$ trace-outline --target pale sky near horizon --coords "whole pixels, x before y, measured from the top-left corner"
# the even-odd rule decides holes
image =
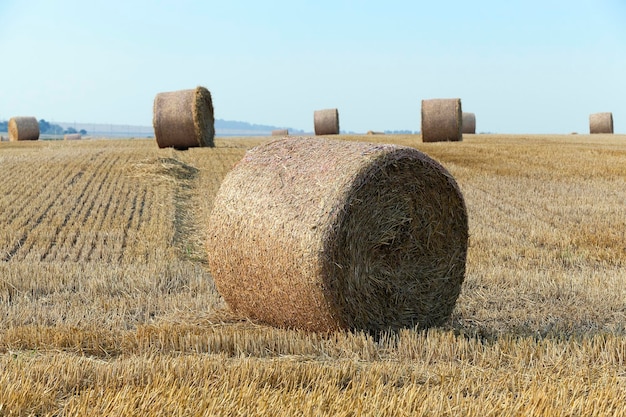
[[[360,132],[371,130],[420,130],[421,99],[461,97],[463,110],[476,113],[477,131],[504,133],[587,133],[589,113],[612,111],[616,133],[626,133],[626,0],[612,0],[410,1],[287,0],[283,1],[105,0],[0,0],[0,120],[27,115],[54,122],[103,123],[151,126],[153,97],[160,92],[204,86],[211,90],[216,118],[312,131],[314,109],[339,108],[341,130]]]

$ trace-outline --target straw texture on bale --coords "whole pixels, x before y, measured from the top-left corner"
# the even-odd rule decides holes
[[[289,133],[288,129],[276,129],[278,130],[274,130],[271,132],[272,136],[288,136],[289,134]]]
[[[466,112],[462,112],[462,133],[465,134],[475,134],[476,132],[476,120],[475,113]]]
[[[356,329],[371,332],[415,326],[426,327],[443,324],[452,312],[464,279],[468,237],[468,222],[464,200],[456,181],[440,164],[414,148],[317,138],[293,138],[275,141],[250,150],[225,178],[216,197],[209,220],[207,245],[209,268],[219,291],[233,311],[275,326],[325,332],[341,329]]]
[[[335,107],[335,109],[331,109],[317,110],[314,113],[314,130],[316,135],[328,135],[339,134],[340,130],[339,125],[339,120],[338,111]]]
[[[453,99],[436,99],[422,100],[421,115],[421,132],[423,142],[458,141],[462,141],[462,117],[461,100],[457,98]]]
[[[39,123],[35,117],[12,117],[9,121],[8,126],[9,140],[13,141],[38,140],[40,134]]]
[[[590,134],[614,134],[613,120],[612,112],[604,112],[602,113],[594,113],[589,116]]]
[[[156,140],[159,148],[172,147],[182,149],[186,149],[190,147],[213,147],[215,134],[214,123],[214,112],[210,91],[203,87],[193,89],[159,93],[155,98],[153,108],[153,124]]]
[[[72,134],[65,134],[64,136],[64,140],[80,140],[82,139],[82,135],[79,133],[76,133]]]

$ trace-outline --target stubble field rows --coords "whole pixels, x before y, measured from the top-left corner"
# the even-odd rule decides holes
[[[415,146],[443,164],[456,178],[465,196],[470,222],[470,241],[466,279],[453,316],[444,328],[372,336],[359,333],[324,335],[267,327],[230,313],[214,287],[205,259],[204,230],[213,199],[223,177],[249,147],[271,140],[267,138],[217,140],[216,149],[160,150],[150,140],[109,140],[66,142],[3,143],[0,149],[0,369],[0,415],[173,415],[270,415],[625,415],[626,375],[626,137],[616,135],[540,136],[469,135],[460,143],[421,143],[419,136],[343,136],[345,140],[373,140]]]

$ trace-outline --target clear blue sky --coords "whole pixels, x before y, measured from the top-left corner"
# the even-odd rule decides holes
[[[279,1],[123,0],[0,0],[0,120],[23,114],[52,121],[152,125],[152,102],[158,92],[205,86],[212,92],[216,118],[313,130],[313,110],[338,107],[342,131],[420,129],[421,99],[461,97],[463,110],[476,113],[478,131],[509,133],[587,133],[589,113],[613,111],[616,133],[626,133],[626,0],[587,0],[402,1],[292,0]]]

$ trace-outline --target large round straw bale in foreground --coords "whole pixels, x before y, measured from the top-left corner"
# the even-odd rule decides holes
[[[457,98],[453,99],[436,99],[422,100],[421,117],[421,132],[423,142],[454,141],[462,141],[462,117],[461,100]]]
[[[318,110],[314,112],[314,130],[316,135],[326,135],[339,134],[339,120],[338,111],[335,107],[335,109],[330,109]]]
[[[475,134],[476,132],[476,120],[475,113],[467,112],[462,112],[462,133],[465,134]]]
[[[153,109],[153,124],[156,140],[159,148],[172,147],[180,149],[186,149],[190,147],[213,147],[215,134],[214,123],[214,113],[210,91],[203,87],[193,89],[159,93],[155,97]]]
[[[614,134],[613,121],[613,117],[611,112],[604,112],[602,113],[594,113],[589,116],[590,134]]]
[[[374,332],[413,326],[425,327],[442,324],[453,311],[464,277],[468,238],[468,221],[463,197],[453,177],[438,163],[414,148],[316,138],[293,138],[275,141],[250,150],[225,178],[215,199],[209,222],[207,243],[209,266],[217,288],[233,311],[275,326],[320,331],[352,329]]]
[[[289,133],[288,129],[279,129],[275,130],[272,130],[271,135],[274,136],[288,136],[289,134]]]
[[[9,121],[8,125],[9,141],[38,140],[40,134],[39,123],[35,117],[12,117]]]

